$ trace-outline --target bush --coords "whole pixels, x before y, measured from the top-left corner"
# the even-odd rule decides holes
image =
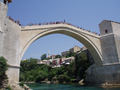
[[[23,87],[24,86],[24,82],[22,80],[19,85]]]
[[[37,73],[39,74],[36,76],[36,82],[39,82],[45,79],[46,77],[47,79],[48,74],[45,72],[41,70]]]
[[[2,55],[0,58],[0,76],[3,75],[5,75],[5,71],[6,71],[8,66],[7,61]]]
[[[25,81],[25,77],[24,73],[21,73],[20,71],[20,81]]]
[[[4,89],[11,90],[12,90],[10,86],[8,86]]]
[[[59,75],[58,78],[59,82],[64,82],[64,81],[68,82],[72,79],[68,76],[66,75]]]

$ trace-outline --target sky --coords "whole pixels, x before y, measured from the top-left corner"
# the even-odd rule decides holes
[[[101,33],[99,31],[99,23],[100,23],[104,20],[110,20],[118,22],[120,22],[120,0],[12,0],[13,2],[9,4],[8,9],[8,16],[10,16],[15,20],[19,20],[21,24],[25,26],[30,23],[38,24],[40,21],[40,23],[49,22],[54,21],[52,22],[61,21],[65,21],[72,24],[84,28],[82,29],[90,30],[93,32]],[[48,51],[50,51],[50,55],[55,55],[60,54],[61,56],[61,52],[66,51],[75,46],[76,45],[80,47],[80,48],[85,45],[73,38],[72,37],[61,34],[52,34],[40,38],[31,44],[26,51],[23,57],[21,58],[24,59],[35,58],[40,59],[41,55],[46,54],[48,55]]]

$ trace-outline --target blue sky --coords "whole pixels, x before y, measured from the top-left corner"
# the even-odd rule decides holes
[[[95,32],[99,33],[99,28],[98,24],[103,20],[110,20],[118,22],[120,22],[120,0],[12,0],[13,2],[9,4],[8,11],[8,16],[10,16],[15,20],[19,20],[22,25],[26,25],[30,23],[37,23],[42,22],[40,23],[55,21],[63,21],[65,18],[65,21],[83,28],[83,29],[90,30],[93,32]],[[59,34],[50,34],[52,35],[45,36],[32,43],[27,50],[24,55],[22,59],[27,59],[31,57],[36,58],[40,58],[42,54],[46,53],[47,54],[49,50],[50,52],[50,54],[61,54],[61,52],[66,51],[75,46],[76,45],[78,45],[80,47],[84,46],[83,45],[75,39],[65,35]]]

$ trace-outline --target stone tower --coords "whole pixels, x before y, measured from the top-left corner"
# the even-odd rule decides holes
[[[3,42],[3,35],[5,27],[6,23],[5,25],[6,20],[8,7],[8,3],[13,2],[10,0],[0,0],[0,56],[2,56],[2,52]]]
[[[116,63],[120,63],[120,23],[112,21],[107,20],[103,20],[99,25],[100,30],[101,38],[100,37],[102,51],[103,59],[104,59],[103,64],[109,63],[110,64]]]
[[[7,59],[7,63],[9,64],[8,70],[6,71],[7,77],[8,75],[9,80],[18,81],[19,81],[19,75],[20,61],[20,54],[19,56],[20,50],[20,35],[21,27],[17,24],[13,22],[13,21],[8,18],[7,17],[8,4],[13,1],[9,0],[0,0],[0,56],[2,56],[6,58]],[[18,77],[16,77],[17,75]]]
[[[3,40],[3,35],[5,23],[5,20],[7,15],[7,11],[8,7],[7,6],[4,2],[4,0],[0,0],[0,56],[2,56],[2,52]]]

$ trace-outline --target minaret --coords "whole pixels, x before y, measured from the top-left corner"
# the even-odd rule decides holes
[[[50,51],[48,51],[48,57],[50,57]]]

